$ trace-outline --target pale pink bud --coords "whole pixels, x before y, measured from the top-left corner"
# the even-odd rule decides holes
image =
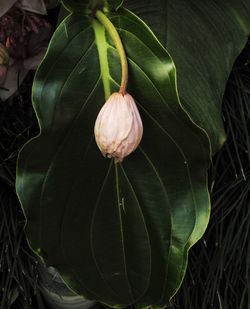
[[[121,162],[124,158],[135,150],[139,144],[141,140],[143,132],[143,127],[140,115],[135,102],[131,95],[127,93],[124,95],[115,91],[108,99],[101,109],[97,117],[94,130],[96,142],[103,155],[110,158],[115,157],[117,161]]]

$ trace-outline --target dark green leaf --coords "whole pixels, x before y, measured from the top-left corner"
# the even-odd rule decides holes
[[[110,7],[115,9],[116,10],[122,6],[124,0],[108,0],[108,3]]]
[[[233,0],[225,1],[215,0],[211,1],[181,0],[125,0],[123,4],[140,16],[152,29],[157,35],[163,45],[167,47],[177,67],[178,87],[180,97],[182,103],[191,115],[194,121],[200,126],[205,129],[209,136],[211,141],[213,152],[219,149],[225,140],[225,136],[221,116],[221,105],[227,79],[231,71],[233,63],[246,43],[250,32],[250,2],[242,0]]]
[[[152,33],[136,16],[125,10],[121,10],[110,17],[120,32],[129,60],[129,91],[137,101],[144,124],[144,134],[141,146],[120,165],[101,156],[93,137],[93,130],[95,119],[104,101],[103,82],[107,96],[118,89],[120,78],[120,66],[117,53],[100,24],[86,17],[72,14],[59,27],[53,37],[46,57],[38,71],[33,90],[33,102],[42,132],[23,148],[19,157],[17,177],[17,191],[27,218],[26,232],[31,246],[37,253],[43,256],[47,264],[57,267],[69,285],[78,293],[113,306],[125,306],[134,303],[141,307],[147,305],[165,305],[177,290],[183,278],[186,266],[188,249],[201,237],[207,225],[209,214],[209,198],[206,183],[206,172],[209,162],[209,144],[206,134],[192,122],[190,118],[183,110],[178,99],[175,67],[171,58]]]

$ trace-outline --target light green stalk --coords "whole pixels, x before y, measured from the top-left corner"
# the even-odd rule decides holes
[[[96,43],[99,57],[100,65],[100,69],[103,83],[105,99],[107,101],[111,94],[110,85],[110,79],[109,81],[110,76],[109,67],[107,59],[108,58],[107,53],[107,44],[105,38],[105,31],[101,24],[97,21],[98,20],[93,19],[92,23],[95,35]]]
[[[112,23],[108,18],[102,11],[98,10],[97,9],[96,16],[96,17],[99,21],[104,27],[110,36],[118,52],[120,58],[122,73],[120,88],[119,92],[124,95],[126,93],[126,89],[128,78],[128,66],[126,54],[121,40],[119,35],[116,29]]]

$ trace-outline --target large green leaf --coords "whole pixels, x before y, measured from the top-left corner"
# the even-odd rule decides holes
[[[120,65],[116,51],[99,23],[83,16],[73,14],[60,25],[52,39],[46,56],[36,75],[33,91],[33,101],[41,130],[40,135],[25,145],[19,156],[17,176],[17,191],[27,218],[26,233],[32,248],[45,259],[47,265],[53,265],[60,271],[68,284],[78,293],[113,306],[126,306],[132,303],[142,306],[150,304],[159,305],[167,304],[180,285],[184,275],[188,248],[202,236],[207,224],[209,215],[209,198],[206,186],[206,172],[209,162],[209,146],[207,137],[202,130],[195,125],[181,107],[176,89],[176,72],[171,58],[144,23],[127,11],[121,10],[112,16],[112,21],[119,29],[129,60],[129,91],[137,100],[144,125],[144,136],[140,147],[120,165],[102,157],[94,141],[93,134],[94,121],[104,101],[103,82],[107,93],[117,90],[120,79]]]
[[[250,1],[244,0],[229,0],[225,1],[217,0],[206,1],[188,0],[125,0],[124,5],[131,9],[141,17],[151,28],[155,32],[162,43],[169,51],[177,67],[178,79],[178,88],[182,103],[191,115],[194,121],[206,130],[211,140],[213,151],[218,150],[225,139],[221,114],[221,105],[226,83],[232,67],[233,63],[246,43],[250,32]]]

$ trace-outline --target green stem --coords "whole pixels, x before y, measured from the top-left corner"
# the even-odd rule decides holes
[[[98,10],[97,9],[96,16],[96,17],[99,21],[104,27],[112,39],[118,52],[120,58],[122,74],[121,81],[120,89],[119,92],[124,95],[126,93],[126,89],[128,78],[128,66],[126,54],[121,40],[119,35],[116,29],[112,23],[108,18],[102,11]]]
[[[110,75],[108,61],[107,49],[108,47],[105,38],[105,30],[103,26],[95,19],[93,19],[92,22],[93,27],[95,35],[95,39],[99,57],[100,67],[100,71],[103,83],[105,98],[106,102],[107,101],[111,94],[110,83]]]

